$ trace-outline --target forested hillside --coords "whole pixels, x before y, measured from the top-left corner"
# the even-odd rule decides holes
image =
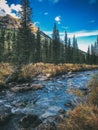
[[[56,63],[54,64],[63,63],[79,63],[94,64],[98,64],[98,52],[97,54],[98,48],[98,35],[96,40],[95,45],[91,45],[91,47],[88,47],[88,52],[86,53],[78,49],[78,42],[76,36],[75,38],[75,34],[71,40],[67,35],[67,33],[65,30],[65,36],[64,41],[62,41],[60,40],[59,31],[55,22],[54,24],[52,36],[51,38],[48,36],[38,28],[33,26],[31,19],[31,14],[32,12],[28,1],[21,0],[21,6],[20,19],[13,18],[13,17],[9,15],[3,16],[5,17],[0,17],[0,62],[9,62],[17,64],[27,64],[32,62],[35,63],[39,62],[50,63]]]

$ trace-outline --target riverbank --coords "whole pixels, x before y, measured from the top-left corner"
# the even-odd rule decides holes
[[[17,67],[12,65],[13,64],[5,63],[1,63],[0,66],[0,90],[3,90],[1,89],[6,88],[6,84],[9,83],[13,82],[20,83],[30,82],[37,78],[39,81],[39,79],[44,80],[46,80],[52,77],[54,77],[61,74],[65,74],[69,72],[75,72],[91,70],[98,69],[98,65],[94,65],[78,64],[60,64],[56,65],[52,64],[39,63],[33,64],[23,65],[22,64],[21,69],[17,69]]]
[[[87,96],[87,98],[88,99],[84,100],[84,102],[78,105],[72,110],[71,110],[66,113],[68,118],[64,117],[66,118],[63,118],[63,121],[61,121],[58,127],[58,130],[66,130],[64,129],[69,130],[98,130],[98,72],[95,76],[94,74],[88,85],[89,92]]]

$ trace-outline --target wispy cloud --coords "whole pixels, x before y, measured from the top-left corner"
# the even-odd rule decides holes
[[[66,30],[70,28],[67,26],[62,26],[62,28]]]
[[[55,19],[55,20],[59,25],[61,22],[61,16],[56,16]]]
[[[48,15],[48,12],[44,12],[44,15]]]
[[[85,30],[81,30],[83,31],[78,31],[70,33],[68,33],[68,37],[71,38],[73,37],[74,34],[76,37],[83,37],[94,36],[98,35],[98,30],[89,31]],[[63,41],[65,33],[65,32],[60,32],[60,36]],[[52,31],[44,31],[47,35],[51,36],[52,35]]]
[[[71,38],[72,41],[73,35],[75,35],[77,38],[80,38],[78,39],[78,45],[80,50],[80,49],[86,52],[88,48],[88,45],[93,44],[96,41],[92,40],[89,38],[89,40],[88,41],[87,40],[85,45],[85,40],[83,39],[84,37],[88,37],[88,36],[95,36],[98,35],[98,30],[89,31],[85,30],[84,31],[82,30],[82,31],[77,31],[77,32],[68,33],[68,37]],[[65,33],[64,32],[60,32],[60,38],[61,38],[61,40],[64,40]],[[45,33],[51,37],[52,36],[52,31],[44,31]],[[82,37],[83,37],[83,38]]]
[[[73,32],[73,33],[69,33],[69,35],[71,38],[74,33],[75,35],[77,37],[81,37],[94,36],[98,35],[98,30],[86,31],[88,30],[83,30],[81,31]]]
[[[40,25],[40,23],[41,22],[37,21],[33,23],[35,27],[36,26]]]
[[[14,5],[16,4],[11,4],[10,6],[8,5],[7,0],[0,0],[0,14],[3,15],[9,14],[15,17],[19,17],[17,15],[17,11],[18,13],[21,9],[21,8],[20,4]],[[13,13],[13,11],[14,11],[14,12]],[[15,14],[15,12],[16,12],[16,13]]]

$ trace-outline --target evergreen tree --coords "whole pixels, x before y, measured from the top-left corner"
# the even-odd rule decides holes
[[[21,9],[20,14],[21,20],[20,18],[21,22],[21,26],[18,31],[17,38],[17,43],[16,50],[17,54],[16,52],[17,59],[20,64],[22,63],[27,64],[31,61],[30,60],[31,55],[30,57],[31,52],[30,52],[32,47],[32,43],[33,45],[31,38],[32,40],[32,33],[30,28],[31,18],[31,9],[29,3],[29,1],[27,0],[21,0]]]
[[[68,42],[67,33],[65,30],[65,35],[64,40],[65,46],[68,46]]]
[[[71,45],[71,41],[69,37],[68,41],[67,52],[67,59],[68,63],[71,63],[72,61],[71,62],[72,58],[72,52]]]
[[[52,37],[53,39],[53,62],[57,64],[58,62],[59,64],[60,56],[60,41],[59,32],[56,26],[56,22],[54,25]]]
[[[73,43],[72,48],[73,46],[72,50],[73,50],[72,56],[73,54],[73,58],[71,59],[73,59],[73,63],[79,63],[79,53],[77,40],[75,37],[75,34],[73,37]]]
[[[11,40],[11,35],[12,35],[10,31],[6,34],[6,39],[7,43],[6,47],[7,45],[6,52],[6,56],[4,57],[7,57],[6,61],[9,62],[11,61],[11,55],[12,57],[11,53],[12,49],[10,48],[12,47],[11,42],[12,38]]]
[[[86,59],[86,63],[89,64],[91,63],[90,54],[90,47],[88,46],[87,54]]]
[[[4,61],[4,57],[5,47],[4,43],[5,45],[5,28],[0,28],[0,62]]]
[[[53,44],[52,40],[50,40],[49,47],[49,62],[52,63],[53,63]]]
[[[41,60],[41,42],[40,29],[38,27],[37,33],[36,46],[36,62],[40,62]]]
[[[67,32],[65,30],[64,42],[65,46],[64,47],[64,56],[65,58],[64,59],[67,64],[68,60],[68,43]]]
[[[42,56],[42,61],[45,63],[50,62],[48,61],[49,59],[49,55],[48,42],[46,38],[45,37],[45,42],[43,43]]]

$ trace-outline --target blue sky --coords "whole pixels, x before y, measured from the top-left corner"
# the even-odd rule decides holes
[[[68,35],[71,39],[74,34],[75,34],[78,40],[78,42],[79,48],[85,51],[87,50],[88,45],[93,44],[96,40],[96,35],[98,35],[98,0],[30,0],[32,10],[33,10],[32,20],[36,26],[41,27],[39,28],[47,34],[51,36],[53,28],[54,22],[58,23],[57,24],[57,26],[60,32],[61,39],[64,39],[64,35],[65,29],[68,33]],[[13,15],[15,18],[16,16],[15,12],[16,12],[20,10],[20,1],[18,0],[0,0],[0,15],[3,15],[7,13]]]

